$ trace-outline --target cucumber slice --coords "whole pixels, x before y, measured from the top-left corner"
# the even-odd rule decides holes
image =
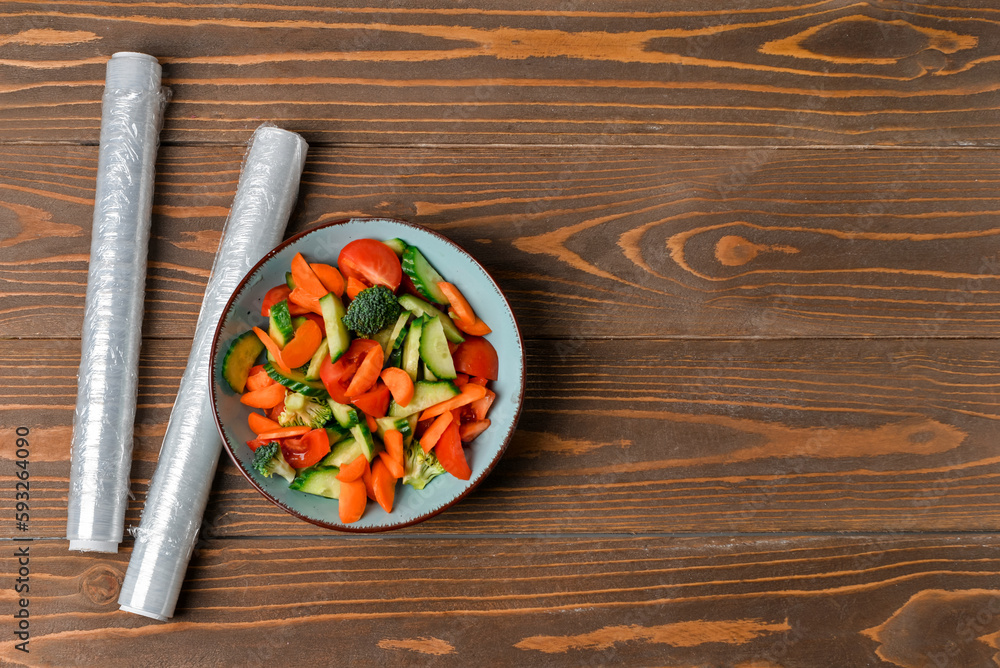
[[[294,370],[287,374],[284,373],[278,369],[269,361],[264,363],[264,369],[271,378],[293,392],[307,396],[325,399],[328,395],[326,390],[321,381],[308,380],[302,372]]]
[[[327,434],[330,442],[333,445],[337,444],[347,439],[350,434],[350,430],[341,426],[334,419],[334,422],[329,423],[326,427]]]
[[[462,343],[465,339],[448,315],[430,304],[411,295],[401,295],[398,300],[402,307],[418,316],[426,315],[429,318],[440,316],[442,325],[446,336],[448,340],[454,343]]]
[[[386,361],[383,368],[392,367],[401,368],[402,352],[400,348],[397,348],[391,353],[389,357]]]
[[[392,417],[407,417],[420,412],[429,407],[458,395],[460,391],[456,385],[450,379],[435,382],[423,381],[416,381],[414,395],[407,407],[400,406],[393,401],[390,405],[388,415]]]
[[[223,359],[222,366],[222,375],[234,392],[243,393],[250,370],[256,360],[264,349],[264,345],[252,330],[237,337],[230,345]]]
[[[386,431],[394,429],[400,432],[403,435],[405,443],[407,437],[412,436],[412,428],[408,417],[404,418],[387,417],[376,418],[377,430],[377,434],[384,442],[384,435]]]
[[[403,343],[406,333],[408,329],[407,325],[411,316],[409,312],[404,310],[398,318],[394,326],[390,337],[391,343],[390,352],[395,349],[400,347]]]
[[[419,349],[422,331],[425,319],[421,318],[413,322],[405,339],[402,351],[401,360],[402,367],[410,377],[412,381],[416,381],[420,362],[419,353]]]
[[[344,429],[350,429],[360,422],[360,419],[357,410],[352,406],[337,402],[331,398],[328,402],[332,410],[336,422]]]
[[[333,499],[339,499],[340,493],[340,482],[336,477],[339,473],[339,468],[335,466],[323,466],[318,464],[301,470],[288,488],[306,493]]]
[[[351,428],[351,432],[355,439],[360,445],[362,450],[369,462],[373,461],[374,458],[381,449],[381,444],[376,444],[368,427],[365,420],[361,420]]]
[[[323,466],[334,466],[341,467],[355,460],[358,455],[365,455],[363,445],[353,438],[347,438],[334,446],[330,454],[325,457],[319,464]]]
[[[323,360],[329,352],[328,340],[324,339],[317,350],[314,354],[309,363],[305,375],[306,379],[311,380],[318,380],[320,377],[320,370]]]
[[[324,320],[331,361],[335,362],[348,348],[350,344],[350,336],[347,328],[344,324],[342,319],[346,312],[342,302],[334,293],[328,293],[319,300],[320,307]]]
[[[286,284],[289,289],[294,290],[296,286],[291,272],[287,271],[285,274]]]
[[[269,319],[269,329],[268,334],[280,348],[283,348],[294,335],[294,326],[290,314],[287,300],[282,300],[271,307]]]
[[[435,316],[424,324],[421,336],[420,349],[420,357],[433,377],[428,380],[439,379],[453,379],[457,377],[452,357],[444,331],[440,316]]]
[[[445,280],[426,259],[415,246],[408,246],[402,254],[401,265],[403,272],[407,274],[419,292],[426,298],[436,303],[447,305],[449,302],[436,283]]]
[[[425,362],[422,362],[421,366],[422,368],[422,379],[433,382],[439,380],[427,366]]]
[[[406,242],[398,238],[395,238],[390,240],[382,242],[387,246],[398,256],[402,256],[408,245]]]
[[[392,337],[391,339],[392,331],[391,327],[385,327],[370,337],[382,348],[383,354],[383,359],[387,358],[391,351]]]

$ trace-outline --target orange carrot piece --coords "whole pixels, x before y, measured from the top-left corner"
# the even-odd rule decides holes
[[[240,399],[241,403],[256,408],[268,409],[276,407],[284,401],[285,395],[285,387],[276,383],[275,384],[258,390],[244,393]]]
[[[394,479],[400,479],[404,474],[404,470],[385,450],[378,452],[378,461],[381,461],[388,469]]]
[[[354,300],[361,291],[365,290],[368,286],[359,280],[353,277],[348,277],[346,284],[346,292],[350,300]]]
[[[456,327],[464,333],[474,336],[484,336],[492,332],[488,325],[478,317],[472,322],[461,319],[453,309],[449,309],[449,313]]]
[[[471,403],[486,396],[486,388],[477,384],[472,383],[468,383],[461,388],[461,393],[447,400],[434,405],[428,408],[420,415],[419,420],[423,420],[441,415],[454,409]]]
[[[345,281],[343,277],[337,269],[331,265],[318,263],[310,263],[311,267],[325,288],[339,297],[343,295],[345,288]]]
[[[346,397],[355,397],[368,391],[377,381],[384,362],[384,353],[380,345],[374,345],[367,351],[364,359],[359,366],[357,371],[345,391]]]
[[[262,440],[273,440],[301,436],[311,431],[312,428],[305,426],[294,426],[292,427],[280,427],[275,430],[258,434],[258,438]]]
[[[296,287],[289,295],[288,299],[290,303],[299,306],[307,312],[317,313],[315,314],[322,316],[322,310],[319,304],[318,298],[301,288]]]
[[[251,412],[248,417],[248,423],[251,430],[256,434],[260,434],[270,432],[282,428],[279,423],[255,412]]]
[[[251,375],[248,377],[245,388],[248,391],[252,391],[262,389],[276,383],[263,369],[262,365],[259,365],[251,369]]]
[[[398,464],[398,470],[402,471],[404,467],[404,450],[402,433],[397,430],[393,429],[385,432],[383,439],[386,453]],[[402,477],[402,474],[396,477]]]
[[[420,440],[421,447],[425,453],[429,452],[437,443],[444,431],[453,420],[452,412],[447,410],[438,417],[424,433]]]
[[[478,319],[469,303],[456,286],[446,281],[437,282],[438,287],[445,296],[458,318],[469,323],[473,323]]]
[[[361,479],[367,464],[367,458],[363,455],[359,455],[353,461],[341,467],[339,472],[336,478],[343,482],[349,482]]]
[[[317,299],[325,295],[329,290],[325,287],[320,279],[309,264],[300,253],[297,253],[291,263],[291,271],[293,280],[297,289],[301,289]]]
[[[323,330],[312,320],[306,320],[295,332],[294,336],[281,351],[282,360],[285,365],[291,368],[299,367],[307,363],[320,346],[324,335]]]
[[[368,499],[374,501],[376,500],[374,490],[372,479],[372,472],[369,463],[366,458],[363,474],[361,478],[365,486]]]
[[[359,520],[364,513],[367,502],[367,496],[364,482],[361,479],[348,482],[341,482],[339,502],[339,517],[342,523],[346,524],[350,524]]]
[[[273,358],[279,369],[284,373],[288,374],[291,370],[282,360],[280,347],[273,340],[269,335],[260,328],[255,326],[252,329],[264,345]]]
[[[407,372],[395,367],[388,367],[382,370],[381,375],[382,380],[389,389],[395,402],[402,407],[406,407],[412,399],[414,392],[414,384]]]
[[[375,460],[372,470],[372,479],[375,497],[380,506],[388,513],[392,511],[396,479],[392,474],[384,460],[382,458]]]

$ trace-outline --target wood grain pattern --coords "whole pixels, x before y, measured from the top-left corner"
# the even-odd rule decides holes
[[[631,149],[505,149],[315,149],[310,152],[298,209],[288,234],[349,215],[398,216],[442,232],[470,250],[500,282],[525,332],[542,337],[992,337],[1000,320],[1000,231],[996,224],[998,168],[992,153],[981,151],[828,151]],[[78,336],[84,299],[97,148],[0,146],[0,336]],[[214,252],[238,179],[241,148],[165,147],[160,155],[143,330],[152,337],[191,337]]]
[[[174,621],[161,623],[118,611],[115,601],[129,552],[101,556],[67,553],[64,540],[32,542],[32,654],[14,653],[10,641],[0,646],[0,655],[23,666],[271,665],[300,656],[336,656],[355,665],[530,665],[534,666],[665,665],[693,668],[712,656],[712,665],[728,668],[822,666],[835,656],[839,665],[917,668],[937,656],[947,666],[986,666],[997,650],[1000,605],[998,543],[995,535],[960,536],[737,537],[711,538],[667,536],[523,538],[513,542],[506,537],[301,540],[209,540],[198,545]],[[8,606],[13,593],[4,588],[0,598]]]
[[[483,7],[436,2],[410,8],[394,2],[255,5],[195,1],[122,5],[98,0],[34,2],[4,2],[0,18],[0,141],[97,142],[105,61],[114,50],[154,53],[165,65],[165,81],[175,92],[163,134],[165,142],[243,142],[247,130],[266,118],[303,133],[311,143],[456,143],[762,145],[996,145],[1000,135],[997,119],[998,39],[996,6],[985,0],[965,0],[943,4],[752,0],[719,8],[688,0],[655,7],[643,2],[572,2],[542,7],[516,0],[494,1]]]
[[[1000,409],[994,341],[859,341],[847,346],[841,341],[530,341],[526,399],[518,431],[498,467],[474,494],[439,517],[410,529],[415,533],[496,533],[718,531],[996,530],[1000,525],[1000,485],[995,444]],[[32,525],[38,537],[57,537],[64,531],[69,464],[69,444],[78,354],[76,341],[4,341],[0,351],[0,442],[12,442],[15,425],[32,428]],[[142,351],[131,501],[126,525],[136,526],[188,350],[187,341],[149,340]],[[291,518],[259,496],[224,455],[203,527],[209,536],[324,535],[328,533]],[[0,482],[13,476],[12,450],[0,452]],[[0,509],[13,503],[12,484],[0,486]],[[13,525],[0,524],[0,536],[16,535]],[[28,376],[25,368],[45,370]]]

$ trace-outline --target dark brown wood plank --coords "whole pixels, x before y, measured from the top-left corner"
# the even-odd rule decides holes
[[[941,530],[994,531],[1000,529],[1000,478],[997,474],[996,434],[1000,410],[996,341],[530,341],[526,399],[519,428],[501,463],[475,493],[440,516],[411,529],[416,533],[505,533],[711,531],[892,531]],[[0,352],[0,443],[13,444],[15,426],[31,429],[32,525],[37,537],[56,537],[64,532],[78,343],[71,341],[1,341]],[[131,503],[125,524],[136,526],[188,350],[185,341],[149,340],[142,351]],[[327,533],[288,516],[258,495],[224,456],[202,531],[211,536],[303,535]],[[0,501],[0,514],[13,508],[13,447],[0,448]],[[12,522],[0,525],[0,536],[17,535]]]
[[[133,3],[60,1],[4,3],[0,17],[0,141],[97,141],[105,61],[115,50],[139,50],[160,57],[174,95],[162,136],[166,142],[235,142],[261,120],[272,120],[304,133],[312,143],[457,143],[759,145],[996,145],[1000,137],[997,89],[1000,12],[989,0],[963,0],[946,4],[752,0],[718,7],[693,0],[661,4],[604,0],[583,5],[539,5],[521,0],[502,0],[473,6],[436,2],[414,7],[384,0],[370,4],[339,2],[238,5],[212,2]]]
[[[0,655],[17,665],[146,666],[168,656],[170,665],[267,665],[301,656],[333,656],[352,665],[530,665],[534,666],[647,665],[791,668],[836,665],[921,667],[990,665],[1000,624],[998,538],[991,535],[943,536],[841,536],[572,538],[568,537],[436,539],[212,540],[201,543],[187,575],[176,616],[166,624],[119,611],[115,601],[130,551],[115,555],[68,553],[64,541],[30,542],[30,655],[15,651],[9,638],[0,648]],[[3,571],[13,573],[13,543],[4,542]],[[6,587],[0,595],[7,610],[15,609],[14,593]]]
[[[541,337],[787,337],[791,336],[994,337],[1000,316],[998,159],[993,151],[939,150],[903,151],[506,148],[315,149],[311,151],[298,208],[288,233],[349,215],[399,216],[441,231],[470,250],[499,279],[525,332]],[[0,336],[79,336],[84,298],[97,148],[58,146],[0,146]],[[144,332],[154,337],[190,337],[221,229],[235,189],[242,147],[166,147],[161,151],[149,265]]]

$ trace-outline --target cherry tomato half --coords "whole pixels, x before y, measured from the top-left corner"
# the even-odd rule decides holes
[[[498,380],[499,365],[497,352],[489,341],[481,337],[467,336],[465,341],[454,352],[453,357],[456,371],[474,376],[484,377],[491,380]]]
[[[391,249],[381,242],[373,239],[358,239],[347,244],[341,251],[338,257],[338,267],[345,277],[353,277],[373,286],[379,284],[383,285],[394,291],[398,288],[402,279],[402,271],[399,259]]]
[[[287,300],[291,291],[287,285],[279,285],[269,290],[265,295],[262,303],[261,314],[264,318],[270,316],[270,308],[275,304],[283,300]]]
[[[319,462],[330,452],[330,444],[328,435],[325,429],[319,428],[313,430],[298,438],[287,438],[281,440],[282,454],[289,465],[298,469],[308,467]]]

